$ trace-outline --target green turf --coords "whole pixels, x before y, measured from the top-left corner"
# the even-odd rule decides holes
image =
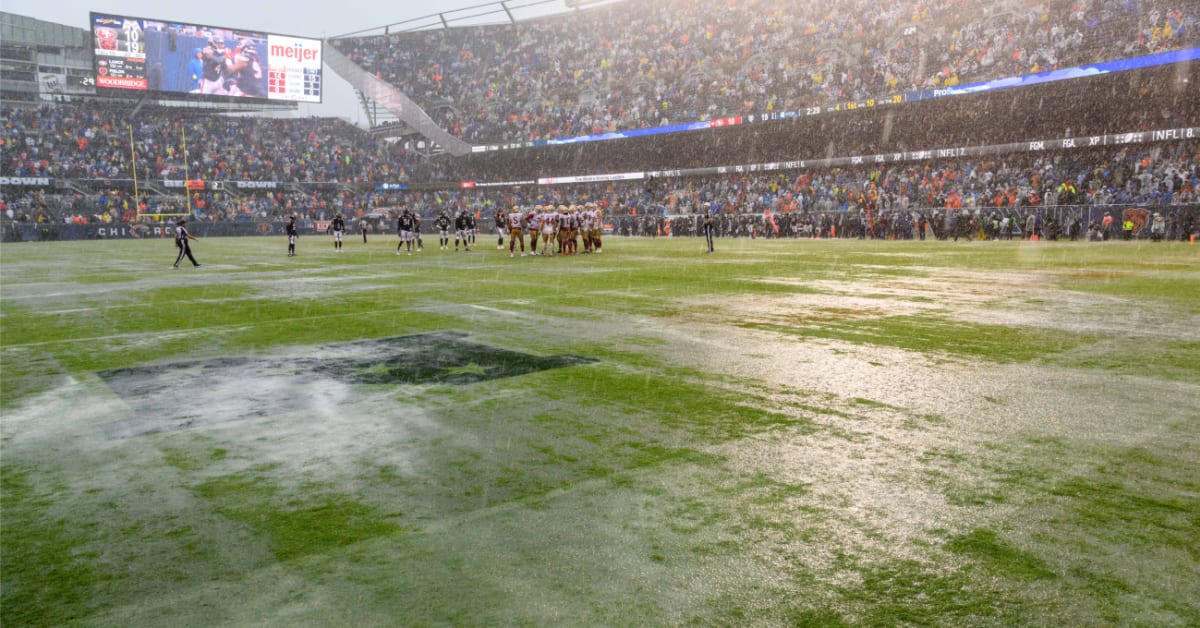
[[[0,245],[0,623],[6,626],[355,625],[1200,625],[1200,469],[1200,331],[1200,248],[1180,243],[846,242],[719,240],[712,256],[695,240],[609,239],[603,255],[511,259],[487,238],[471,254],[435,251],[396,257],[393,241],[351,242],[337,255],[326,238],[304,237],[294,259],[280,238],[204,239],[194,249],[204,268],[172,270],[169,242],[102,241]]]

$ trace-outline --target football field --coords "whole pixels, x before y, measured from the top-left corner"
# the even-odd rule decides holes
[[[1200,597],[1200,247],[1186,243],[908,242],[719,239],[711,256],[697,239],[607,238],[602,255],[512,258],[484,234],[471,252],[441,251],[431,235],[422,253],[396,256],[395,238],[349,239],[339,255],[327,236],[303,236],[292,259],[282,238],[203,238],[192,248],[202,267],[174,269],[169,239],[0,244],[0,575],[3,626],[729,625],[1199,625]]]

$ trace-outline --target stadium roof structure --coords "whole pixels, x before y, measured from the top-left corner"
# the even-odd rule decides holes
[[[619,3],[625,0],[501,0],[459,8],[334,36],[328,39],[340,39],[365,36],[461,27],[512,24],[522,21],[605,5]]]

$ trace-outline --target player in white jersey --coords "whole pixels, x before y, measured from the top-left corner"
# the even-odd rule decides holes
[[[534,208],[524,214],[524,231],[529,234],[529,241],[530,255],[538,255],[537,248],[537,243],[540,231],[541,215],[536,205]]]
[[[557,214],[552,206],[548,206],[542,207],[538,207],[540,220],[540,236],[542,243],[542,255],[554,256],[554,242],[556,238]]]
[[[569,208],[567,224],[568,230],[567,242],[569,254],[574,255],[578,253],[579,215],[581,207],[574,205]]]
[[[601,238],[603,229],[603,209],[598,205],[593,206],[593,219],[591,237],[592,244],[594,253],[602,253],[602,242]]]
[[[592,253],[592,246],[590,236],[592,228],[593,212],[594,204],[589,202],[585,204],[578,213],[579,227],[583,242],[583,253],[588,254]]]
[[[559,205],[554,213],[555,231],[557,245],[557,254],[562,255],[567,255],[566,240],[569,233],[568,224],[568,208],[564,205]]]
[[[520,242],[521,256],[525,257],[525,242],[523,232],[524,215],[519,206],[513,206],[511,210],[507,213],[510,257],[514,257],[516,244]]]

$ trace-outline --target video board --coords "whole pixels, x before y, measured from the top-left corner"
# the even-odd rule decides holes
[[[109,89],[207,95],[215,97],[240,97],[280,101],[320,103],[322,99],[322,40],[235,29],[92,12],[90,22],[94,48],[95,87]]]

